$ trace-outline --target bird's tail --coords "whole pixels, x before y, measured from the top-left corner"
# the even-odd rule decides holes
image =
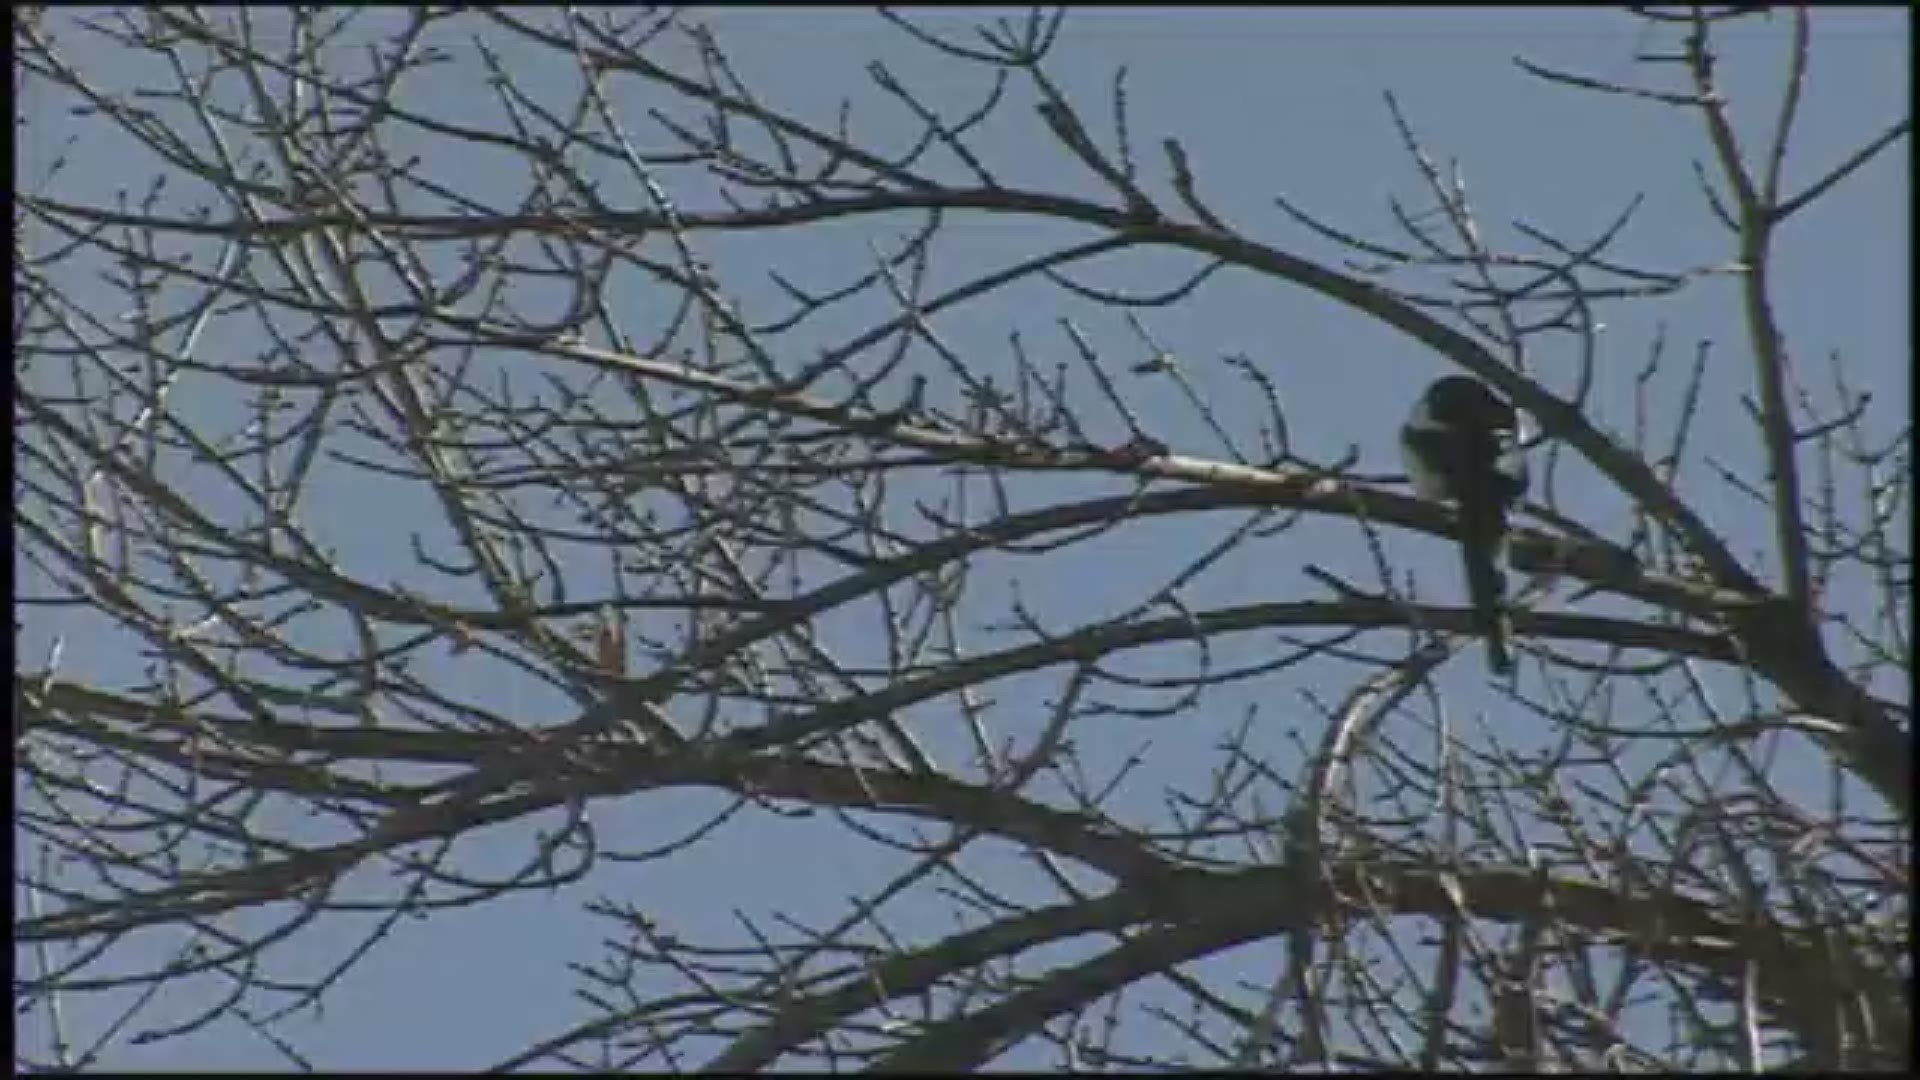
[[[1506,675],[1513,664],[1506,648],[1506,617],[1504,609],[1505,580],[1496,563],[1504,532],[1504,517],[1497,510],[1485,516],[1463,514],[1461,545],[1467,586],[1475,630],[1484,636],[1489,667],[1495,675]]]

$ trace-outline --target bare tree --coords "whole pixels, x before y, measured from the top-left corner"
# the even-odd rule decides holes
[[[1050,75],[1061,14],[953,23],[877,14],[931,61],[971,76],[935,94],[876,61],[869,94],[912,124],[877,127],[868,108],[823,123],[742,77],[721,37],[685,13],[248,10],[15,17],[16,95],[64,118],[15,185],[15,450],[20,619],[67,628],[16,666],[16,998],[58,1056],[20,1067],[86,1066],[123,1039],[168,1040],[222,1024],[273,1034],[418,916],[727,855],[738,822],[809,817],[832,835],[808,862],[892,868],[832,919],[753,918],[722,940],[666,926],[640,889],[574,891],[615,941],[604,958],[572,957],[587,1015],[504,1066],[959,1069],[1016,1059],[1075,1068],[1897,1068],[1909,1046],[1910,574],[1907,432],[1874,419],[1845,359],[1792,356],[1769,289],[1777,233],[1909,131],[1903,119],[1799,188],[1782,180],[1810,55],[1808,12],[1764,16],[1787,45],[1770,138],[1738,146],[1716,76],[1716,34],[1746,11],[1635,12],[1652,44],[1633,83],[1522,62],[1546,94],[1602,94],[1698,119],[1702,202],[1726,230],[1726,258],[1701,268],[1645,267],[1619,242],[1636,204],[1600,235],[1499,246],[1400,103],[1388,100],[1418,200],[1390,202],[1384,236],[1280,203],[1328,257],[1309,257],[1228,221],[1181,140],[1135,141],[1124,70],[1102,102],[1074,100]],[[1296,443],[1268,371],[1248,356],[1200,363],[1160,340],[1150,316],[1188,303],[1224,270],[1302,291],[1414,340],[1512,400],[1537,427],[1534,485],[1515,525],[1517,679],[1485,692],[1537,735],[1462,719],[1441,666],[1474,643],[1468,612],[1414,596],[1389,541],[1406,532],[1453,536],[1453,516],[1342,452]],[[1745,337],[1644,350],[1631,433],[1608,431],[1590,409],[1602,313],[1671,302],[1710,281],[1739,289]],[[1149,799],[1126,795],[1148,723],[1207,733],[1212,763]],[[66,138],[142,148],[111,205],[62,193]],[[1038,125],[1076,168],[1039,187],[991,150],[999,126]],[[1632,506],[1631,528],[1610,536],[1560,493],[1575,462]],[[951,332],[1012,297],[1047,321],[1045,341],[1009,323],[991,356]],[[1371,579],[1303,563],[1288,543],[1319,527],[1370,553]],[[1690,442],[1703,415],[1746,408],[1761,451],[1746,458]],[[1760,562],[1702,504],[1739,495],[1770,525]],[[1291,561],[1268,595],[1216,603],[1225,568]],[[68,1030],[63,1005],[110,992],[130,1003],[104,1032]],[[1004,223],[984,272],[955,273],[945,254]],[[1105,567],[1102,595],[1064,604],[1045,580]],[[1742,398],[1701,395],[1708,358],[1741,366]],[[154,1002],[193,984],[206,1008],[158,1023]],[[319,939],[336,961],[317,974],[283,957]],[[620,812],[686,826],[643,835],[606,826]],[[487,98],[435,90],[479,65]],[[1115,265],[1155,288],[1092,284]],[[1581,362],[1541,367],[1545,340]],[[1781,764],[1825,759],[1824,781]]]

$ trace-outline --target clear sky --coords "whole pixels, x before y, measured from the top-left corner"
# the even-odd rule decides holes
[[[1149,176],[1165,175],[1159,140],[1179,136],[1215,209],[1252,238],[1313,259],[1340,257],[1274,206],[1276,195],[1347,231],[1396,243],[1390,197],[1418,212],[1430,205],[1382,98],[1391,91],[1441,166],[1455,161],[1494,243],[1524,245],[1516,221],[1577,243],[1600,234],[1637,195],[1645,201],[1614,251],[1642,266],[1676,271],[1729,261],[1732,241],[1706,210],[1691,165],[1708,154],[1699,120],[1663,106],[1546,86],[1516,68],[1514,57],[1611,81],[1635,79],[1634,52],[1671,46],[1622,13],[1598,9],[1140,9],[1071,11],[1049,71],[1088,116],[1103,119],[1115,69],[1125,66],[1134,146]],[[891,866],[835,853],[832,820],[759,817],[671,863],[598,872],[568,892],[517,897],[401,923],[309,1015],[286,1022],[282,1033],[317,1065],[331,1069],[481,1068],[586,1018],[570,963],[598,960],[611,926],[580,911],[599,896],[640,904],[686,935],[735,934],[735,912],[802,911],[819,918]],[[1276,380],[1299,452],[1325,463],[1356,447],[1362,474],[1398,473],[1393,433],[1418,387],[1444,370],[1441,359],[1301,289],[1228,272],[1180,306],[1140,313],[1150,330],[1224,401],[1237,383],[1220,358],[1247,355]],[[1837,351],[1874,390],[1879,430],[1895,431],[1909,419],[1909,150],[1895,147],[1782,232],[1773,288],[1796,355],[1810,365]],[[745,80],[778,106],[827,124],[844,97],[877,137],[908,130],[880,101],[864,70],[876,58],[951,113],[981,100],[983,78],[914,44],[864,9],[715,10],[709,20]],[[1904,11],[1821,9],[1815,14],[1812,69],[1786,175],[1789,190],[1817,176],[1908,112],[1910,67]],[[1685,356],[1702,337],[1717,340],[1699,443],[1714,455],[1751,461],[1757,438],[1735,401],[1751,387],[1732,278],[1716,278],[1671,299],[1605,310],[1597,412],[1610,427],[1630,425],[1634,375],[1660,332]],[[109,140],[66,141],[60,104],[29,95],[18,104],[34,125],[22,144],[15,182],[32,189],[49,154],[69,154],[60,199],[109,206],[120,187],[139,193],[158,166],[150,154]],[[1300,568],[1311,562],[1367,581],[1369,558],[1339,521],[1307,526],[1262,561],[1242,561],[1209,578],[1192,599],[1206,605],[1322,596]],[[1722,75],[1744,143],[1756,146],[1775,116],[1786,16],[1724,31]],[[985,133],[980,151],[1012,184],[1087,193],[1091,184],[1023,103]],[[235,1022],[149,1047],[122,1044],[99,1066],[123,1069],[276,1069],[285,1059]],[[406,573],[404,544],[359,544],[356,533],[415,513],[404,494],[372,487],[334,491],[339,517],[330,525],[352,569],[378,582]],[[715,240],[712,254],[722,278],[763,260],[804,281],[864,247],[804,232]],[[1004,356],[1009,330],[1064,360],[1055,307],[1016,308],[1012,301],[979,305],[941,328],[963,347]],[[444,35],[454,60],[406,100],[412,108],[474,123],[500,123],[467,39]],[[1151,814],[1157,784],[1192,785],[1214,759],[1212,741],[1120,732],[1104,752],[1119,754],[1150,742],[1155,758],[1134,809]],[[1031,222],[997,218],[958,225],[935,271],[950,283],[1030,238]],[[1020,583],[1023,598],[1065,619],[1099,604],[1112,564],[1088,565]],[[366,923],[343,917],[279,944],[275,963],[310,974],[335,963]],[[1560,506],[1609,537],[1624,538],[1629,515],[1591,472],[1568,468]],[[716,798],[650,800],[643,821],[597,806],[603,824],[665,839],[721,804]],[[1743,557],[1765,550],[1766,532],[1727,489],[1703,482],[1693,492]],[[1395,538],[1427,595],[1454,597],[1455,555],[1436,539]],[[1162,288],[1193,268],[1190,260],[1135,260],[1090,269],[1081,279],[1109,287]],[[1203,458],[1223,451],[1193,417],[1168,404],[1145,419],[1179,453]],[[78,637],[65,662],[109,684],[137,678],[138,664]],[[78,66],[128,65],[99,39],[68,29],[59,34]],[[67,1021],[85,1039],[112,1019],[106,1000],[69,999]],[[50,616],[21,630],[22,665],[37,666],[59,625]],[[557,68],[508,68],[557,101],[574,93]],[[1084,327],[1121,356],[1139,347],[1116,315]],[[1132,545],[1192,545],[1196,525],[1131,531]],[[925,24],[960,28],[994,13],[975,9],[915,14]],[[18,1018],[21,1043],[44,1056],[46,1028],[35,1016]],[[1549,383],[1572,362],[1547,347],[1532,358]],[[1217,706],[1227,727],[1246,699],[1227,696]],[[714,206],[692,188],[677,194],[686,210]],[[485,864],[491,834],[465,841]],[[477,192],[492,182],[478,166],[464,173]],[[925,913],[927,933],[945,924],[945,908]],[[1035,506],[1067,487],[1029,491]],[[1251,428],[1257,409],[1225,413]],[[25,590],[33,570],[15,563]],[[183,1018],[194,1002],[162,1011]]]

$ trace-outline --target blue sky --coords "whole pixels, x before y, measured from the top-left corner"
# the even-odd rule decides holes
[[[1707,213],[1691,165],[1708,154],[1699,119],[1663,106],[1546,86],[1517,69],[1514,57],[1611,81],[1637,78],[1634,52],[1674,45],[1624,14],[1600,9],[1079,10],[1070,13],[1049,71],[1111,146],[1108,100],[1116,68],[1127,68],[1132,141],[1153,192],[1167,194],[1160,139],[1178,136],[1214,209],[1254,239],[1312,259],[1343,256],[1276,208],[1275,195],[1355,234],[1398,244],[1388,199],[1417,212],[1431,207],[1382,97],[1391,92],[1442,169],[1456,162],[1494,246],[1529,246],[1515,222],[1579,243],[1600,233],[1638,195],[1644,203],[1613,251],[1634,264],[1668,271],[1710,267],[1732,258],[1732,240]],[[315,1063],[331,1069],[482,1067],[586,1017],[569,964],[597,959],[610,924],[581,915],[581,905],[603,895],[642,905],[685,936],[738,935],[739,913],[802,912],[818,921],[898,867],[838,845],[832,819],[750,815],[724,838],[667,863],[598,872],[576,888],[403,921],[313,1010],[278,1029]],[[1245,438],[1260,415],[1223,358],[1244,355],[1276,382],[1298,452],[1324,463],[1355,447],[1360,474],[1395,474],[1394,429],[1419,386],[1444,371],[1440,358],[1301,289],[1228,271],[1177,307],[1142,310],[1139,319],[1220,407],[1223,426]],[[1794,353],[1807,368],[1837,352],[1858,382],[1873,386],[1876,430],[1891,433],[1909,421],[1909,152],[1896,146],[1782,231],[1773,290]],[[865,78],[876,58],[949,114],[979,102],[985,82],[977,72],[918,47],[867,11],[738,9],[715,10],[708,20],[744,78],[782,108],[825,125],[849,96],[863,136],[885,143],[912,130]],[[1659,334],[1687,358],[1699,339],[1715,340],[1697,444],[1718,461],[1752,461],[1758,438],[1736,402],[1750,390],[1733,277],[1714,277],[1670,298],[1605,310],[1595,408],[1603,423],[1623,433],[1632,422],[1633,377]],[[1898,10],[1821,10],[1785,187],[1794,191],[1907,113],[1910,75],[1906,15]],[[1115,539],[1105,557],[1008,576],[997,586],[1065,626],[1138,593],[1110,586],[1116,567],[1164,567],[1236,524],[1224,519],[1147,524]],[[943,335],[984,364],[1005,363],[1010,332],[1051,361],[1070,355],[1057,319],[1066,313],[1119,364],[1144,355],[1123,319],[1043,293],[1012,293],[938,322]],[[1310,562],[1368,583],[1371,560],[1348,521],[1313,522],[1197,583],[1189,599],[1201,606],[1322,596],[1300,569]],[[1149,758],[1121,805],[1134,821],[1152,825],[1165,790],[1194,790],[1212,765],[1210,733],[1262,701],[1223,693],[1191,734],[1142,724],[1087,734],[1080,746],[1091,762]],[[29,95],[16,183],[31,189],[51,153],[69,154],[59,199],[109,205],[120,186],[140,191],[157,164],[148,152],[103,139],[67,144],[61,103]],[[757,266],[815,281],[865,257],[868,234],[795,231],[716,238],[707,251],[721,279],[753,300],[773,297]],[[339,546],[344,565],[376,582],[406,573],[406,548],[369,530],[417,517],[417,489],[360,482],[320,487],[336,509],[317,528]],[[1722,77],[1743,146],[1758,146],[1774,120],[1786,28],[1784,15],[1724,32]],[[1090,194],[1094,182],[1046,133],[1024,98],[984,131],[977,148],[1009,184]],[[119,1045],[102,1067],[206,1070],[277,1067],[284,1059],[236,1023],[151,1046]],[[932,271],[949,285],[1065,229],[1007,217],[956,223]],[[444,40],[455,57],[406,99],[413,107],[477,125],[500,122],[464,36]],[[19,634],[24,665],[38,665],[54,633],[70,634],[66,663],[110,685],[137,677],[139,666],[75,622],[30,619]],[[698,825],[720,800],[680,796],[593,812],[631,844]],[[1744,557],[1765,568],[1767,535],[1749,506],[1699,472],[1688,491]],[[1592,472],[1568,465],[1559,507],[1607,536],[1625,537],[1628,508]],[[1172,393],[1143,388],[1142,420],[1178,452],[1202,458],[1224,450]],[[1077,280],[1110,288],[1164,288],[1194,268],[1190,260],[1133,256],[1076,270]],[[276,946],[278,970],[310,974],[334,964],[356,937],[344,916]],[[1436,538],[1390,537],[1427,595],[1450,601],[1458,587],[1453,552]],[[71,60],[108,78],[137,78],[138,67],[84,34],[61,32]],[[1333,673],[1266,703],[1312,740],[1304,695],[1333,701],[1350,680]],[[565,70],[544,62],[509,67],[532,94],[564,102],[575,92]],[[68,1022],[84,1037],[101,1029],[127,999],[69,999]],[[509,185],[478,155],[443,166],[478,192]],[[468,840],[476,864],[515,862],[524,848],[493,833]],[[1465,705],[1509,721],[1471,673],[1448,675]],[[1028,889],[1008,848],[978,856],[994,880]],[[959,34],[989,10],[915,13],[921,24]],[[1039,505],[1079,489],[1071,479],[1020,488],[1023,505]],[[1547,346],[1529,358],[1550,386],[1573,362]],[[31,1015],[17,1025],[29,1054],[44,1055],[46,1027]],[[951,925],[945,907],[903,915],[927,935]],[[259,344],[214,325],[210,345],[241,352]],[[865,325],[852,314],[816,330],[826,344]],[[966,743],[951,731],[929,730],[929,746],[956,755]],[[674,193],[688,210],[713,205],[692,181]],[[858,624],[827,627],[848,651],[861,648]],[[466,688],[479,695],[528,692],[483,679]],[[1660,402],[1678,396],[1678,371],[1656,386]],[[648,101],[625,97],[619,102],[641,125]],[[617,206],[618,175],[594,177]],[[566,703],[541,699],[538,707],[563,720]],[[186,995],[163,1014],[190,1015]],[[1272,644],[1241,642],[1242,659]]]

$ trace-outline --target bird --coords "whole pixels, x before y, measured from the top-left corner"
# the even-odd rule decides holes
[[[1458,531],[1474,628],[1485,637],[1488,665],[1493,674],[1503,675],[1511,670],[1502,605],[1506,581],[1495,565],[1506,535],[1508,514],[1527,488],[1527,468],[1517,443],[1517,411],[1482,382],[1469,376],[1449,375],[1432,382],[1419,397],[1400,433],[1402,455],[1415,491],[1423,498],[1452,502],[1458,509]]]

